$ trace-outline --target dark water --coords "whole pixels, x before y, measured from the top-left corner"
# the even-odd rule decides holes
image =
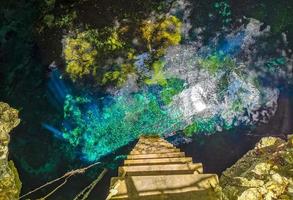
[[[186,153],[187,156],[191,156],[194,162],[202,162],[203,164],[205,173],[215,173],[220,176],[223,171],[232,165],[248,151],[253,148],[255,144],[259,141],[261,137],[268,136],[274,136],[282,138],[286,138],[286,136],[293,128],[292,120],[293,108],[293,98],[289,91],[288,93],[281,95],[278,102],[278,109],[276,113],[267,124],[261,124],[253,128],[246,129],[237,128],[233,130],[206,136],[200,136],[194,137],[193,142],[184,145],[180,145],[179,148]],[[78,176],[72,179],[62,190],[64,192],[57,192],[51,199],[66,199],[72,197],[71,193],[75,193],[81,190],[81,186],[89,184],[90,178],[82,178]],[[103,200],[107,197],[111,177],[117,176],[117,168],[115,168],[108,171],[108,172],[104,177],[97,185],[92,192],[89,199],[96,200]],[[122,150],[124,154],[128,154],[135,144],[135,142]],[[91,176],[98,176],[93,171]]]
[[[19,109],[22,122],[11,134],[10,157],[16,163],[23,185],[23,194],[44,183],[62,175],[69,170],[87,165],[76,158],[69,159],[67,154],[74,151],[67,148],[63,141],[58,140],[41,127],[41,123],[47,121],[57,121],[62,117],[48,101],[46,94],[47,70],[48,64],[54,60],[62,62],[61,53],[62,47],[61,43],[63,32],[59,30],[47,30],[44,35],[37,35],[33,40],[27,39],[32,33],[24,33],[35,21],[23,23],[24,28],[9,34],[9,49],[0,49],[0,65],[3,60],[7,62],[7,66],[24,65],[24,68],[9,68],[2,70],[1,64],[0,79],[1,99]],[[192,143],[179,146],[188,156],[192,156],[194,161],[203,163],[205,172],[221,174],[221,172],[232,165],[249,150],[254,147],[255,143],[263,136],[276,136],[284,138],[286,134],[292,133],[293,127],[293,88],[284,89],[279,99],[277,112],[268,124],[261,124],[253,128],[247,129],[240,128],[208,136],[195,136]],[[148,6],[153,4],[151,0],[137,1],[126,1],[104,0],[99,2],[98,7],[94,7],[89,3],[85,3],[76,8],[80,16],[79,21],[95,27],[102,27],[113,23],[113,17],[122,17],[123,12],[127,12],[135,17],[142,18],[148,15],[153,7]],[[292,1],[284,1],[280,2],[271,0],[262,1],[248,0],[231,1],[234,19],[240,16],[254,17],[259,15],[259,19],[268,24],[274,24],[276,31],[282,20],[283,9],[292,7]],[[48,199],[57,200],[69,200],[86,186],[92,182],[101,170],[100,166],[89,170],[86,174],[74,176],[65,186]],[[218,23],[210,25],[208,14],[212,10],[211,5],[214,1],[210,0],[204,1],[193,0],[192,3],[193,9],[190,17],[194,20],[194,27],[208,26],[211,33],[221,25]],[[92,191],[89,199],[104,200],[108,192],[110,178],[117,175],[117,167],[113,167]],[[45,170],[46,163],[51,164],[44,173],[30,172],[24,164],[23,159],[35,169],[42,166]],[[292,26],[289,22],[281,31],[285,31],[288,35],[289,43],[292,48],[293,35]],[[29,197],[33,200],[49,193],[56,185],[52,186]],[[20,3],[30,1],[19,1],[19,14],[33,10],[34,2],[24,9]],[[120,150],[117,154],[128,154],[135,144],[135,142]],[[5,60],[1,57],[3,52],[12,55]],[[17,17],[28,21],[29,16],[24,14]],[[9,93],[1,87],[8,83],[7,87],[11,88]],[[266,7],[265,14],[259,11],[262,7]],[[56,9],[56,13],[62,13],[63,9]],[[67,4],[73,3],[69,0]],[[5,82],[6,78],[11,80]],[[9,59],[14,62],[9,63]],[[120,160],[117,165],[121,164]]]

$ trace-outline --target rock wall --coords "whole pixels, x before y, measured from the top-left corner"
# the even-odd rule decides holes
[[[224,199],[231,200],[285,200],[293,200],[293,136],[286,141],[273,137],[263,137],[253,150],[251,150],[239,160],[230,168],[223,172],[222,176],[220,178],[220,182],[224,195]]]
[[[12,161],[8,161],[8,146],[10,139],[9,132],[15,127],[19,124],[20,120],[18,117],[18,110],[11,108],[7,103],[0,102],[0,200],[14,200],[19,199],[19,196],[21,187],[21,183],[16,169]]]

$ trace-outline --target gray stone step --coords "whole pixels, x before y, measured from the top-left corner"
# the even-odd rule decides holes
[[[140,146],[135,146],[137,147],[133,148],[133,150],[137,150],[150,149],[155,149],[156,147],[157,150],[164,149],[172,149],[177,147],[171,146],[157,146],[145,145],[141,146],[143,145],[138,145]]]
[[[151,147],[149,146],[154,147],[175,147],[175,146],[169,143],[161,142],[156,142],[148,143],[138,142],[135,147],[135,148],[140,147]]]
[[[128,166],[129,165],[142,165],[159,164],[173,164],[188,163],[192,163],[192,158],[190,157],[178,157],[176,158],[164,158],[146,159],[142,159],[130,160],[126,160],[124,161],[124,165]]]
[[[128,155],[127,158],[128,160],[135,159],[147,159],[164,158],[169,158],[180,157],[184,157],[185,155],[185,153],[183,152],[172,152],[170,153],[160,153],[148,154]]]
[[[181,175],[149,176],[136,176],[121,178],[112,178],[112,188],[115,187],[112,191],[114,195],[113,195],[111,199],[129,199],[134,200],[138,199],[149,200],[160,200],[164,199],[169,200],[215,200],[216,198],[215,194],[213,191],[213,187],[218,184],[218,179],[216,175],[212,174],[189,174],[185,175]]]
[[[130,153],[130,155],[147,154],[158,153],[165,153],[180,152],[180,149],[174,148],[166,149],[162,149],[150,148],[152,149],[140,150],[132,150]]]
[[[153,165],[149,165],[129,166],[123,166],[118,168],[118,176],[125,176],[123,175],[130,176],[138,176],[157,175],[161,175],[182,174],[198,174],[203,172],[203,168],[201,163],[186,163],[184,164],[169,164]]]

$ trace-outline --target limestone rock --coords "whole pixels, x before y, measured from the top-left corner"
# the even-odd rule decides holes
[[[8,161],[8,146],[10,139],[9,132],[19,124],[20,120],[18,117],[18,110],[11,108],[7,103],[0,102],[0,200],[14,200],[19,199],[19,195],[21,187],[21,183],[16,169],[12,161]]]
[[[281,200],[293,200],[293,152],[292,137],[288,137],[288,142],[274,137],[265,137],[259,141],[254,149],[250,151],[239,160],[230,168],[223,172],[220,181],[225,198],[229,200],[272,200],[276,199]]]

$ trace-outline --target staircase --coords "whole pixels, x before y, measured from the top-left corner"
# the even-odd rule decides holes
[[[152,137],[142,136],[139,140],[135,147],[130,153],[124,162],[124,166],[118,168],[118,177],[111,178],[110,193],[106,200],[189,200],[214,200],[218,199],[216,192],[214,191],[214,187],[219,184],[217,175],[211,174],[203,174],[203,167],[201,163],[193,163],[191,157],[185,157],[185,153],[176,148],[164,139],[157,137]]]

